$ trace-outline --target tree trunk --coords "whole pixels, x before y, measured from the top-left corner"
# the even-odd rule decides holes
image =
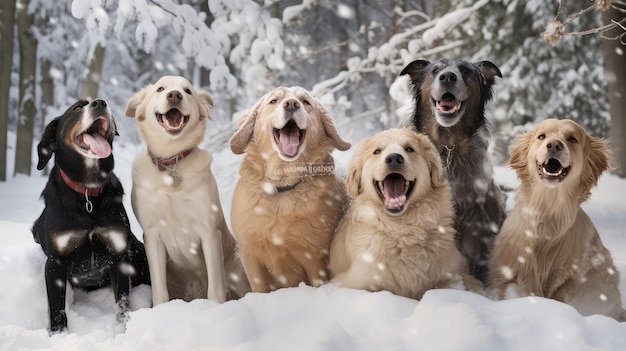
[[[49,110],[54,104],[54,81],[50,73],[52,66],[51,62],[47,59],[43,59],[41,63],[41,77],[40,84],[42,96],[41,101],[41,124],[40,129],[43,133],[44,128],[45,130],[46,123],[50,121],[54,116],[49,116]],[[48,173],[48,166],[42,171],[46,176]]]
[[[607,79],[609,103],[610,103],[611,130],[610,131],[612,152],[614,156],[615,166],[614,173],[622,178],[626,178],[626,99],[626,58],[626,46],[622,45],[619,40],[605,40],[603,44],[605,67]],[[625,15],[614,9],[610,9],[604,13],[604,21],[609,24],[611,20],[621,21]],[[604,34],[608,37],[614,37],[622,33],[622,29],[618,28],[615,30]]]
[[[5,0],[0,2],[0,51],[5,54],[0,55],[0,149],[0,158],[3,162],[0,162],[0,181],[6,181],[7,156],[7,140],[9,113],[9,95],[11,83],[11,73],[13,46],[15,4],[15,0]]]
[[[37,52],[37,41],[33,34],[32,29],[34,23],[33,17],[27,13],[29,0],[19,0],[17,16],[20,59],[19,110],[19,117],[17,125],[17,135],[15,165],[15,174],[23,174],[30,175],[32,156],[32,149],[34,129],[34,122],[36,113],[35,92]]]
[[[102,69],[104,57],[105,50],[101,43],[97,43],[95,48],[93,54],[89,56],[88,60],[87,69],[87,74],[83,82],[82,97],[86,99],[93,99],[98,97],[99,84],[101,79]]]

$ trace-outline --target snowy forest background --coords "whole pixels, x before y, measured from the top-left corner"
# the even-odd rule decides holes
[[[605,12],[595,9],[571,20],[566,16],[608,1],[552,0],[285,0],[59,0],[2,0],[0,69],[0,182],[17,174],[30,174],[36,156],[33,149],[45,124],[81,97],[100,97],[109,101],[121,134],[116,143],[140,143],[133,122],[122,114],[131,94],[166,74],[182,75],[211,93],[216,104],[206,140],[208,150],[223,150],[236,125],[237,116],[266,92],[279,85],[299,85],[308,89],[332,110],[341,133],[355,142],[380,130],[397,126],[411,109],[407,77],[397,77],[401,69],[413,59],[463,58],[469,60],[490,60],[500,67],[504,77],[496,82],[494,99],[489,106],[489,119],[494,123],[495,161],[504,163],[509,142],[522,126],[550,117],[575,119],[595,136],[612,137],[620,174],[621,136],[626,124],[621,99],[609,103],[605,58],[608,52],[617,57],[618,66],[626,67],[626,60],[620,40],[610,42],[597,35],[566,35],[554,46],[539,36],[553,18],[563,22],[565,33],[599,28],[612,21],[625,23],[624,2],[613,0],[613,8]],[[622,28],[603,35],[624,38]],[[7,165],[7,160],[15,160],[15,165]]]

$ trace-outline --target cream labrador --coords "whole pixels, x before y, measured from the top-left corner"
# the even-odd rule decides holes
[[[609,252],[603,245],[599,235],[590,218],[579,206],[587,200],[593,187],[602,173],[610,168],[610,156],[606,142],[588,135],[580,125],[570,120],[547,119],[539,124],[536,129],[518,137],[517,142],[511,149],[509,164],[516,172],[521,183],[517,191],[516,205],[505,221],[495,243],[493,255],[490,261],[491,284],[500,297],[533,295],[550,298],[572,305],[583,315],[602,314],[624,321],[626,316],[622,308],[620,293],[618,289],[619,275]]]
[[[329,269],[333,277],[332,282],[344,287],[374,291],[386,290],[398,295],[418,299],[429,289],[437,288],[464,287],[476,291],[482,291],[481,283],[469,275],[468,263],[455,246],[454,211],[450,188],[443,171],[440,158],[435,148],[426,136],[407,129],[391,129],[379,133],[364,141],[355,152],[348,168],[347,181],[348,194],[354,199],[352,205],[337,229],[331,245]]]
[[[326,108],[306,90],[300,87],[278,87],[262,97],[242,118],[238,129],[232,137],[230,143],[232,151],[236,154],[246,154],[240,169],[240,178],[235,188],[231,214],[231,220],[234,234],[240,243],[243,262],[253,292],[268,292],[279,288],[296,286],[301,282],[317,287],[328,280],[326,267],[331,236],[342,215],[346,202],[344,185],[335,175],[334,161],[331,153],[334,149],[347,150],[351,145],[340,137]]]
[[[147,146],[135,159],[132,169],[132,201],[133,209],[144,232],[144,239],[152,284],[153,306],[179,297],[187,301],[198,298],[208,298],[219,302],[243,296],[250,289],[240,261],[236,243],[228,228],[223,215],[216,182],[211,171],[212,155],[197,146],[203,139],[213,102],[208,92],[195,89],[189,81],[182,77],[174,76],[164,76],[155,83],[143,89],[131,97],[126,108],[126,115],[137,119],[139,134]]]

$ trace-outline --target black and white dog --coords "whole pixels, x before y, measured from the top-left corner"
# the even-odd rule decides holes
[[[120,322],[125,322],[129,309],[129,294],[131,285],[149,284],[149,272],[143,244],[132,234],[128,218],[122,203],[123,187],[113,172],[114,161],[112,153],[112,144],[116,130],[111,111],[104,100],[98,99],[90,102],[85,100],[78,101],[61,116],[56,118],[47,125],[38,146],[38,170],[43,169],[54,152],[56,161],[42,195],[46,207],[33,225],[32,230],[35,241],[40,244],[48,258],[45,264],[45,275],[50,317],[50,332],[59,332],[67,327],[66,304],[66,282],[77,288],[92,290],[112,285],[118,308],[117,315]]]
[[[485,283],[487,279],[487,263],[494,240],[505,218],[505,195],[494,182],[492,178],[493,166],[488,156],[488,149],[490,133],[485,115],[485,105],[492,97],[492,87],[496,76],[503,77],[496,65],[488,61],[483,61],[474,63],[463,60],[442,59],[436,62],[417,60],[410,63],[402,70],[401,75],[409,74],[414,95],[415,106],[412,124],[417,131],[427,135],[438,149],[452,189],[456,215],[455,226],[457,247],[468,258],[471,274]]]

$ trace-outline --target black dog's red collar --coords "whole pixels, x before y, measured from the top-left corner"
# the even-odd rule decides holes
[[[169,168],[167,167],[174,165],[189,155],[193,150],[193,148],[191,148],[181,152],[181,153],[177,154],[170,158],[164,159],[159,158],[155,156],[148,150],[148,153],[152,161],[158,168],[161,172]]]
[[[85,185],[72,181],[62,169],[58,169],[60,170],[60,174],[66,185],[78,193],[88,196],[96,197],[100,195],[106,185],[106,182],[92,183],[96,186],[92,187],[86,187]]]

